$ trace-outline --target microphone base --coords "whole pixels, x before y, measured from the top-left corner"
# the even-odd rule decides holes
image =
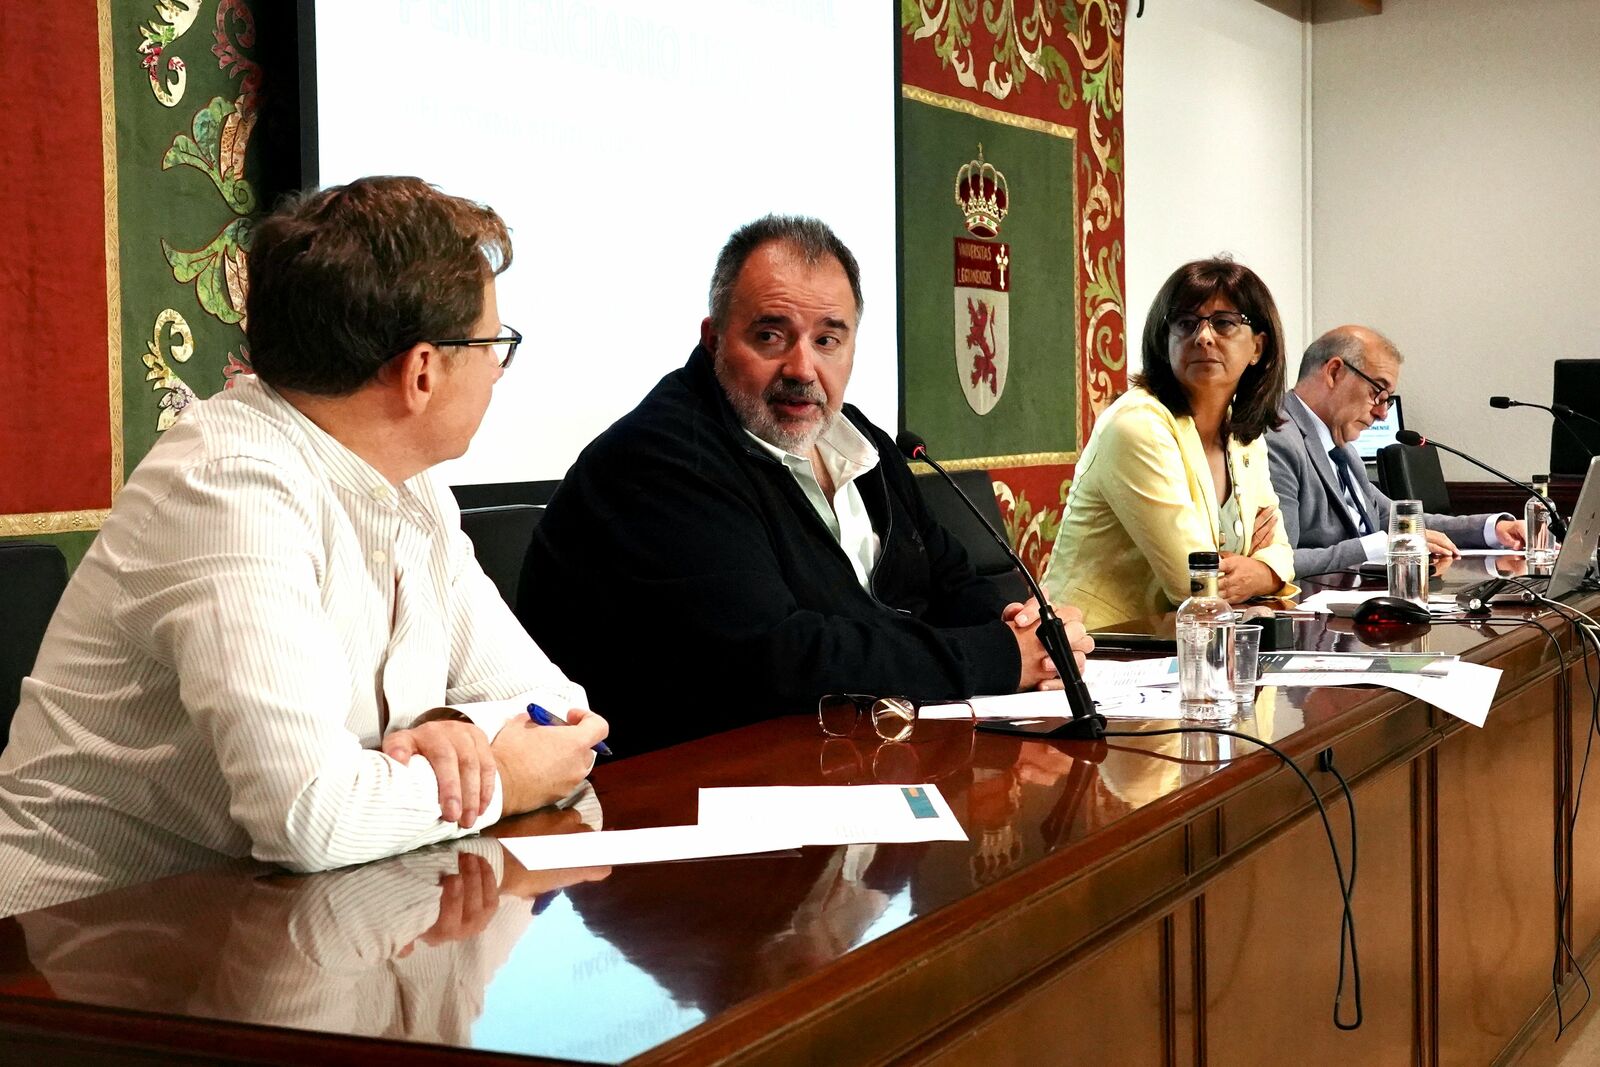
[[[977,728],[983,731],[1033,737],[1087,741],[1104,741],[1107,720],[1101,714],[1094,713],[1080,718],[1061,719],[1020,718],[1013,720],[995,719],[979,721]]]

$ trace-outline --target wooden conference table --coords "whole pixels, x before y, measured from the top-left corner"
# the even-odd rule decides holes
[[[1329,847],[1301,784],[1268,753],[1205,736],[1122,738],[1103,746],[983,735],[928,751],[823,739],[810,718],[784,718],[596,769],[597,804],[510,821],[498,833],[543,832],[693,822],[698,786],[936,780],[970,834],[970,842],[811,848],[776,855],[545,874],[523,872],[487,837],[303,879],[244,864],[184,875],[0,921],[0,1062],[494,1063],[514,1056],[648,1064],[1055,1063],[1138,1064],[1486,1064],[1553,1036],[1551,970],[1557,943],[1557,883],[1570,898],[1563,933],[1585,963],[1600,946],[1600,821],[1580,819],[1570,852],[1559,839],[1589,728],[1589,702],[1571,628],[1544,614],[1566,651],[1571,698],[1549,638],[1529,625],[1435,626],[1413,646],[1457,654],[1504,670],[1487,728],[1480,731],[1397,692],[1374,688],[1266,690],[1241,728],[1282,744],[1327,796],[1342,845],[1348,815],[1317,755],[1328,750],[1354,786],[1360,850],[1355,906],[1366,1020],[1352,1033],[1332,1025],[1340,915]],[[1360,648],[1347,620],[1298,621],[1302,647]],[[1571,966],[1561,968],[1567,1012],[1581,1000]]]

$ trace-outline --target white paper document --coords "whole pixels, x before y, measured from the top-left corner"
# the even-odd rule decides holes
[[[1010,694],[974,697],[969,702],[977,719],[1009,719],[1021,717],[1052,718],[1069,718],[1072,714],[1064,691],[1034,691]],[[934,709],[925,707],[919,713],[919,717],[927,718]]]
[[[1175,657],[1122,661],[1091,658],[1083,671],[1084,681],[1101,714],[1119,718],[1165,718],[1176,714],[1175,691],[1171,688],[1177,684],[1177,662]],[[978,719],[1062,719],[1071,717],[1071,710],[1062,690],[1047,690],[977,697],[970,702]],[[929,718],[929,707],[919,714]],[[932,717],[943,717],[942,711]]]
[[[1111,689],[1104,686],[1091,687],[1091,695],[1096,702],[1096,710],[1109,718],[1171,718],[1177,715],[1177,691],[1169,684],[1159,687],[1152,687]],[[1071,711],[1062,690],[1050,690],[973,698],[971,704],[978,719],[1021,720],[1070,719]]]
[[[699,792],[699,816],[701,828],[761,826],[783,840],[820,845],[969,839],[935,784],[918,785],[886,785],[702,788]]]
[[[1300,600],[1300,610],[1319,613],[1350,614],[1356,606],[1375,596],[1386,595],[1386,590],[1325,590]]]
[[[1484,725],[1502,673],[1499,669],[1464,661],[1457,663],[1447,676],[1393,675],[1386,677],[1382,684],[1414,696],[1480,728]]]
[[[1324,590],[1302,600],[1299,606],[1301,610],[1318,613],[1329,613],[1343,617],[1351,617],[1362,603],[1373,598],[1387,595],[1387,589],[1367,589],[1363,590]],[[1453,596],[1442,596],[1437,599],[1430,599],[1428,607],[1432,615],[1456,614],[1460,609]]]
[[[1179,691],[1174,685],[1159,687],[1149,687],[1126,690],[1103,700],[1097,699],[1096,710],[1108,719],[1175,719],[1181,717],[1179,702]]]
[[[785,837],[768,827],[687,825],[522,837],[502,837],[499,842],[528,870],[607,866],[748,854],[795,848],[804,842]]]
[[[1173,656],[1156,658],[1122,661],[1094,658],[1088,658],[1083,674],[1084,681],[1097,699],[1104,692],[1147,686],[1177,685],[1178,679],[1177,658]]]
[[[1260,684],[1303,687],[1327,686],[1332,687],[1368,684],[1384,686],[1413,696],[1478,727],[1483,726],[1498,686],[1501,670],[1459,660],[1452,663],[1445,675],[1408,674],[1404,673],[1331,671],[1316,673],[1269,674],[1260,678]]]

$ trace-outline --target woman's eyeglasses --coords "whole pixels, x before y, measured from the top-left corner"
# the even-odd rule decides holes
[[[1171,316],[1168,321],[1169,330],[1175,337],[1184,338],[1192,336],[1198,331],[1201,323],[1208,323],[1216,337],[1223,338],[1231,336],[1243,326],[1252,325],[1249,317],[1241,313],[1233,311],[1218,311],[1205,316],[1188,313],[1184,313]]]

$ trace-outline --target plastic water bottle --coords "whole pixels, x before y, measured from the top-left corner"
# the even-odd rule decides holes
[[[1524,513],[1526,536],[1526,559],[1530,567],[1553,565],[1557,558],[1558,546],[1553,534],[1550,511],[1538,496],[1532,496],[1526,502]],[[1532,480],[1533,489],[1545,497],[1549,497],[1549,474],[1535,474]]]
[[[1189,555],[1190,595],[1178,608],[1176,622],[1180,692],[1180,712],[1184,719],[1204,721],[1226,721],[1232,719],[1237,709],[1233,680],[1234,666],[1234,628],[1238,615],[1227,601],[1217,595],[1221,561],[1217,552],[1194,552]]]
[[[1388,594],[1427,607],[1428,592],[1429,556],[1421,502],[1416,500],[1394,500],[1390,512],[1387,552]]]

